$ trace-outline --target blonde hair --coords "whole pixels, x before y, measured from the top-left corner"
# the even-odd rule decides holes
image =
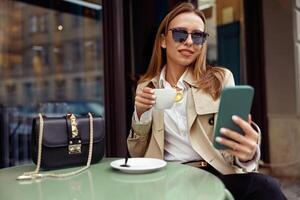
[[[140,78],[139,83],[145,82],[150,80],[160,74],[162,69],[165,64],[164,62],[163,51],[160,42],[162,34],[166,35],[168,30],[168,26],[173,19],[180,14],[185,13],[194,13],[200,17],[205,25],[205,18],[204,14],[190,3],[182,3],[176,7],[168,13],[161,23],[157,32],[155,39],[154,45],[150,62],[146,73]],[[207,93],[211,95],[213,99],[217,99],[220,95],[222,88],[222,84],[224,77],[224,69],[217,67],[213,67],[206,64],[206,58],[207,44],[206,42],[202,45],[201,52],[199,55],[190,67],[192,67],[195,78],[197,82],[198,87]]]

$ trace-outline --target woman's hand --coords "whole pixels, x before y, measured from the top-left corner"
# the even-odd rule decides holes
[[[259,135],[251,126],[251,115],[249,115],[248,120],[248,122],[244,121],[244,120],[237,116],[232,116],[232,120],[243,130],[244,134],[245,135],[241,135],[241,134],[226,128],[221,128],[220,130],[221,134],[231,139],[227,139],[223,137],[217,137],[215,140],[221,144],[228,146],[231,150],[228,151],[232,154],[232,155],[237,157],[241,162],[246,162],[253,159],[256,152]]]
[[[138,91],[137,91],[135,99],[135,105],[137,114],[139,118],[143,113],[151,108],[155,104],[155,100],[156,98],[154,94],[154,90],[152,88],[146,87],[142,89]]]

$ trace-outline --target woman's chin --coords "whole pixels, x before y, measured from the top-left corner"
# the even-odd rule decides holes
[[[186,67],[190,65],[192,65],[190,64],[194,61],[192,60],[188,60],[184,59],[186,60],[181,60],[179,63],[178,61],[179,65]]]

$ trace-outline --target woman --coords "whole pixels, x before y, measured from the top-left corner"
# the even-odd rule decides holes
[[[251,126],[251,119],[247,122],[237,116],[233,116],[233,120],[244,132],[243,136],[225,127],[221,129],[222,134],[231,140],[221,137],[217,138],[217,142],[227,146],[232,150],[224,151],[218,151],[211,144],[214,120],[218,108],[220,93],[224,87],[234,85],[233,77],[230,71],[224,68],[213,67],[206,65],[206,39],[208,35],[205,31],[205,16],[190,3],[182,3],[171,11],[162,21],[158,30],[150,63],[147,72],[141,79],[137,88],[135,100],[135,110],[132,122],[132,129],[128,139],[128,148],[132,157],[151,157],[184,163],[204,169],[214,174],[220,178],[236,199],[285,199],[279,188],[278,183],[270,177],[257,173],[249,173],[256,170],[260,155],[259,144],[259,134]],[[175,103],[171,109],[160,111],[152,108],[156,101],[153,88],[176,88],[180,102]]]

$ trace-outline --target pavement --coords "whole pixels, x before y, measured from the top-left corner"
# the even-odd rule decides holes
[[[283,193],[285,194],[288,200],[300,200],[300,178],[296,179],[297,178],[276,178],[280,181],[282,188]]]

